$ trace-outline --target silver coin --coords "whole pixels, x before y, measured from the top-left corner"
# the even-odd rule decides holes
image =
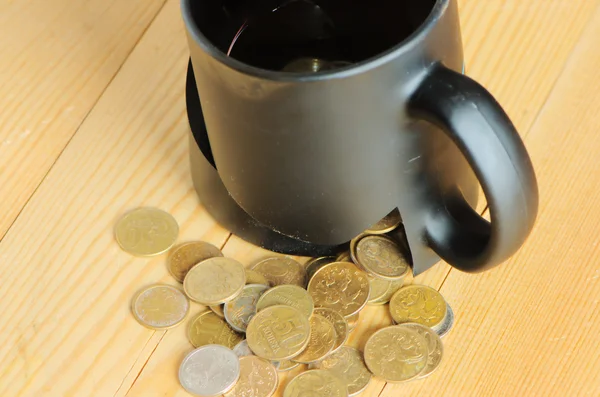
[[[179,381],[183,388],[190,393],[197,396],[208,397],[219,396],[233,388],[240,375],[240,368],[239,359],[233,351],[221,345],[205,345],[189,353],[182,362],[179,369]]]
[[[248,345],[247,340],[244,340],[240,342],[233,348],[233,352],[239,357],[249,356],[253,356],[254,354]]]
[[[245,286],[240,294],[235,298],[224,305],[224,316],[228,324],[235,330],[239,332],[246,332],[247,327],[251,319],[256,313],[256,305],[260,297],[270,287],[260,284],[250,284]]]
[[[436,330],[435,328],[436,333],[441,337],[443,337],[450,331],[454,324],[455,318],[454,313],[451,307],[447,302],[447,308],[446,315],[443,322],[442,323]]]

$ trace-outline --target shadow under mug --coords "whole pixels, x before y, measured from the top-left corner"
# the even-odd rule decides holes
[[[537,182],[529,156],[510,119],[488,91],[462,73],[464,64],[456,0],[294,0],[283,2],[275,0],[182,0],[182,9],[197,86],[215,167],[230,196],[257,222],[284,235],[317,244],[336,245],[348,241],[397,207],[402,216],[416,274],[442,259],[458,269],[471,272],[482,271],[503,262],[523,245],[535,222],[538,204]],[[281,71],[296,58],[322,58],[339,64],[339,68],[297,72]],[[480,185],[489,204],[491,222],[486,221],[475,210]],[[307,18],[310,23],[288,23],[290,15]]]

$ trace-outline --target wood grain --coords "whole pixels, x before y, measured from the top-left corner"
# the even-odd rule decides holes
[[[136,291],[149,284],[159,282],[174,282],[167,272],[164,256],[151,259],[136,259],[121,251],[115,243],[112,230],[115,220],[126,211],[137,206],[157,206],[173,214],[181,226],[180,241],[199,239],[221,246],[230,233],[216,225],[199,206],[189,173],[186,119],[182,91],[187,51],[180,24],[178,4],[174,0],[166,6],[111,84],[0,244],[0,302],[0,396],[112,396],[120,390],[126,391],[164,334],[145,329],[134,320],[129,311],[130,300]]]
[[[0,2],[0,104],[2,115],[0,122],[0,200],[2,207],[0,214],[0,240],[8,229],[118,70],[162,5],[165,0],[124,0],[120,1],[90,0],[73,1],[69,0],[16,0]]]
[[[112,82],[111,78],[162,2],[157,0],[113,2],[52,0],[0,3],[0,32],[27,31],[17,42],[4,41],[0,46],[1,62],[7,62],[0,75],[0,102],[8,115],[0,124],[0,153],[0,195],[5,209],[0,215],[0,237],[22,211],[0,244],[0,396],[188,396],[178,384],[176,371],[183,355],[191,349],[183,326],[162,333],[143,329],[129,314],[129,299],[139,288],[154,282],[173,282],[165,268],[165,257],[134,259],[119,250],[112,237],[112,224],[122,212],[140,205],[158,206],[172,213],[181,224],[181,240],[200,239],[224,246],[224,252],[248,265],[269,254],[234,237],[214,223],[198,204],[189,175],[183,90],[187,51],[177,0],[169,0]],[[460,2],[468,74],[487,86],[498,98],[525,136],[539,174],[543,197],[540,220],[529,243],[508,265],[478,276],[460,274],[441,264],[415,280],[441,289],[457,312],[457,326],[446,339],[446,358],[442,368],[426,381],[391,387],[376,379],[362,396],[429,395],[596,395],[600,393],[594,370],[598,365],[597,301],[600,272],[595,265],[597,212],[592,199],[599,186],[597,164],[600,54],[596,51],[600,28],[597,0],[531,0],[464,0]],[[385,308],[370,307],[363,312],[362,321],[348,343],[361,348],[372,331],[390,323]],[[76,130],[75,134],[41,184],[36,187]],[[296,372],[284,376],[282,387]],[[192,314],[204,309],[194,304]],[[38,37],[48,37],[47,46]]]

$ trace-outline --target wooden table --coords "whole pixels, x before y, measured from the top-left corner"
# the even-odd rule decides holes
[[[243,242],[213,222],[198,202],[189,177],[186,134],[188,129],[184,103],[184,76],[188,54],[177,0],[5,0],[0,5],[0,239],[0,396],[185,396],[176,375],[179,362],[191,348],[185,337],[185,326],[159,333],[142,328],[129,313],[130,298],[140,287],[157,282],[174,283],[166,269],[164,255],[153,259],[136,259],[121,251],[113,240],[112,227],[118,217],[128,210],[143,205],[161,207],[174,215],[181,226],[180,240],[203,239],[223,248],[224,253],[249,265],[268,253]],[[445,358],[439,371],[424,381],[392,386],[375,379],[363,396],[600,396],[600,206],[597,201],[600,184],[600,0],[461,0],[460,5],[468,73],[490,89],[508,111],[523,136],[537,170],[541,195],[540,218],[526,246],[505,265],[480,275],[465,274],[440,264],[415,280],[439,288],[456,312],[456,326],[445,341]],[[368,307],[349,343],[360,348],[373,330],[390,323],[385,308]],[[298,370],[283,377],[283,384]]]

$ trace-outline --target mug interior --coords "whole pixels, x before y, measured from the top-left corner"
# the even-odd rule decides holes
[[[416,31],[426,20],[434,8],[437,0],[186,0],[192,20],[202,34],[222,52],[248,65],[273,71],[307,72],[333,69],[373,58],[400,44]],[[307,65],[307,70],[297,69],[299,65]]]

